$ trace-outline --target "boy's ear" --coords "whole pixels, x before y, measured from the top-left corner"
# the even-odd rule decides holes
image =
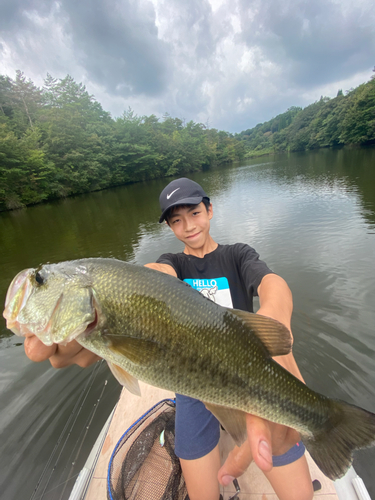
[[[213,215],[213,206],[211,202],[208,208],[208,211],[209,219],[212,219]]]

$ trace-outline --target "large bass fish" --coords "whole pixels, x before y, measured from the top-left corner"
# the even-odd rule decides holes
[[[274,422],[294,428],[301,434],[302,440],[320,469],[331,479],[340,478],[351,464],[353,450],[372,445],[375,440],[375,415],[360,408],[322,396],[310,389],[278,364],[270,357],[288,354],[291,349],[291,338],[288,330],[278,322],[255,314],[224,308],[207,299],[188,285],[166,274],[113,259],[96,258],[65,262],[22,271],[12,281],[7,294],[4,314],[8,328],[18,335],[34,334],[47,345],[54,343],[66,343],[74,339],[82,345],[105,359],[120,382],[133,392],[139,392],[138,379],[155,386],[193,397],[203,401],[239,445],[246,439],[245,413],[249,412]]]

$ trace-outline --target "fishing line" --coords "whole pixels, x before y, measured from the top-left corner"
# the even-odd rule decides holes
[[[95,466],[91,468],[90,473],[86,481],[85,487],[83,491],[82,492],[81,498],[84,499],[90,486],[92,476],[93,476],[95,470]],[[93,464],[97,464],[102,450],[102,446],[98,446],[93,460],[92,462]],[[109,418],[109,422],[107,419],[108,426],[107,431],[108,429],[113,418],[113,417],[117,404],[116,404]],[[104,442],[104,437],[103,440],[102,445]]]
[[[96,413],[103,395],[109,381],[105,379],[102,389],[101,393],[99,397],[93,407],[82,429],[79,437],[75,445],[68,458],[67,463],[71,465],[64,487],[59,498],[62,499],[68,482],[73,476],[72,472],[75,464],[79,456],[91,425]],[[73,461],[72,458],[73,454],[75,451],[79,443],[79,446],[76,452]],[[67,467],[65,466],[62,472],[61,476],[62,476]]]
[[[98,372],[103,362],[101,359],[100,363],[97,363],[94,368],[89,379],[90,384],[87,390],[84,394],[83,400],[80,398],[82,402],[76,414],[72,424],[63,444],[61,448],[60,452],[52,469],[50,475],[42,493],[41,499],[43,498],[52,476],[60,460],[61,456],[72,433],[72,431],[75,425],[79,415],[84,405],[90,391],[93,385]],[[62,472],[60,477],[62,476],[63,472]],[[86,383],[85,390],[87,386]]]
[[[41,483],[44,478],[56,452],[71,421],[77,411],[78,408],[83,397],[87,394],[89,385],[91,388],[91,379],[93,379],[97,370],[97,366],[96,364],[88,379],[79,396],[67,421],[66,422],[64,427],[46,464],[42,473],[38,481],[35,489],[30,499],[33,500],[39,488]],[[42,499],[45,493],[46,488],[48,485],[52,475],[56,466],[56,462],[55,465],[52,469],[46,485],[40,497],[38,498]],[[65,447],[66,440],[64,444]]]
[[[54,486],[46,492],[45,493],[48,494],[54,491],[62,486],[66,485],[64,484],[66,483],[72,479],[77,478],[78,478],[79,474],[79,472],[69,478]],[[43,498],[39,496],[37,500],[41,500]],[[42,494],[44,495],[44,493]]]
[[[73,479],[77,479],[81,472],[82,471],[80,471],[76,473],[67,478],[67,479],[56,485],[46,492],[48,494],[54,491],[62,486],[64,486],[64,490],[69,481]],[[101,451],[101,447],[98,447],[93,460],[93,463],[96,464],[100,455]],[[81,498],[85,498],[85,496],[90,485],[90,482],[88,478],[85,488],[85,489],[82,493],[82,494]],[[108,420],[108,426],[113,417],[114,411],[117,405],[115,405],[114,410],[113,408],[110,420],[109,422]],[[91,478],[93,474],[94,470],[94,468],[91,472],[90,477]],[[107,385],[107,379],[104,384]],[[60,495],[61,499],[62,495]],[[78,451],[77,454],[78,456]],[[39,499],[40,500],[41,496]]]
[[[47,472],[61,442],[65,433],[69,426],[74,417],[74,422],[64,443],[61,451],[50,474],[41,496],[38,498],[41,500],[45,494],[48,485],[67,441],[76,420],[81,410],[96,377],[97,373],[102,365],[103,361],[102,359],[100,363],[96,363],[91,373],[76,402],[70,415],[63,428],[52,452],[45,466],[33,492],[29,500],[34,500],[43,479]]]

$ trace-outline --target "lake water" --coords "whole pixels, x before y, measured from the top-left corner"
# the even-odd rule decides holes
[[[217,242],[224,243],[244,242],[253,246],[272,269],[286,279],[294,295],[293,331],[295,340],[294,352],[297,362],[308,385],[327,396],[343,399],[375,413],[375,148],[346,150],[324,150],[250,160],[245,164],[213,169],[192,175],[211,196],[214,208],[211,234]],[[34,364],[24,354],[21,338],[10,335],[0,319],[0,497],[6,499],[66,499],[101,426],[117,400],[120,388],[103,362],[85,370],[75,366],[62,370],[54,370],[48,363]],[[0,303],[4,303],[6,290],[12,278],[22,269],[44,263],[87,257],[113,257],[139,264],[154,261],[161,253],[181,251],[182,247],[167,226],[158,224],[159,211],[158,196],[167,181],[161,180],[116,188],[12,212],[0,214]],[[365,481],[370,494],[375,498],[375,481],[374,477],[375,449],[357,452],[354,466]]]

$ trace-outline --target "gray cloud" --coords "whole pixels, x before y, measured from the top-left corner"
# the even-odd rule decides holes
[[[133,94],[157,95],[165,89],[168,79],[168,45],[158,38],[158,31],[155,25],[155,12],[152,4],[148,1],[114,0],[99,0],[87,1],[63,0],[56,2],[30,0],[26,1],[18,0],[14,1],[1,5],[0,15],[2,22],[1,32],[6,42],[10,43],[20,60],[32,59],[37,67],[44,66],[43,59],[48,58],[53,67],[46,70],[52,74],[55,67],[60,70],[60,58],[64,59],[64,50],[68,51],[70,44],[74,58],[64,72],[69,73],[73,67],[82,66],[90,81],[101,85],[110,93],[126,96]],[[65,44],[57,50],[56,39],[59,35],[65,38]],[[54,33],[51,29],[54,24],[61,29]],[[42,53],[41,48],[37,41],[43,41]],[[51,61],[53,53],[56,60]]]
[[[130,105],[137,114],[155,114],[160,117],[166,112],[183,119],[200,121],[216,128],[232,131],[241,131],[283,112],[292,105],[305,106],[324,95],[334,96],[339,88],[347,89],[369,79],[374,62],[375,44],[375,15],[371,0],[359,0],[355,3],[348,0],[284,0],[172,0],[11,0],[2,0],[0,7],[0,73],[12,76],[18,68],[40,86],[47,72],[60,79],[69,73],[79,82],[83,82],[91,93],[116,117]]]
[[[78,50],[77,58],[93,80],[102,85],[110,92],[126,96],[133,93],[151,95],[157,95],[165,89],[168,79],[168,71],[169,49],[167,44],[158,39],[158,31],[155,25],[155,13],[152,4],[148,2],[125,0],[93,0],[89,1],[64,0],[63,7],[69,17],[69,25],[74,45]]]
[[[348,4],[324,0],[297,0],[281,2],[275,0],[247,2],[246,0],[240,0],[239,5],[242,28],[241,38],[250,46],[260,45],[268,59],[284,65],[291,81],[298,85],[309,86],[325,83],[334,79],[343,79],[351,72],[356,72],[366,69],[374,63],[375,43],[375,17],[372,2],[352,2]]]
[[[44,13],[49,10],[48,2],[45,0],[2,0],[0,6],[0,30],[10,33],[14,30],[21,29],[28,24],[28,19],[25,15],[26,12],[36,10],[41,13]]]

